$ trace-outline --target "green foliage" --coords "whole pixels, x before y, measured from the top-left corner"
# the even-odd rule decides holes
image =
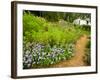
[[[33,54],[35,53],[30,51],[32,51],[31,48],[37,44],[43,44],[41,45],[45,47],[44,49],[43,47],[43,52],[50,53],[51,53],[51,50],[50,49],[54,48],[56,45],[57,49],[59,48],[63,48],[61,49],[65,50],[63,54],[60,54],[55,57],[52,59],[53,58],[49,58],[45,56],[43,57],[46,58],[42,60],[41,59],[39,63],[34,64],[34,66],[47,66],[51,64],[52,64],[52,60],[54,64],[55,63],[61,61],[59,60],[69,59],[74,55],[72,54],[74,50],[72,46],[71,48],[69,45],[66,44],[74,44],[79,37],[85,33],[86,32],[77,26],[76,27],[70,23],[69,22],[64,25],[63,23],[63,25],[59,25],[59,21],[55,19],[57,17],[52,17],[52,21],[53,21],[53,19],[56,21],[52,22],[50,22],[47,18],[43,17],[36,16],[32,14],[29,11],[28,13],[24,12],[23,15],[23,41],[25,42],[23,42],[26,46],[28,43],[32,43],[33,46],[31,47],[23,46],[27,49],[24,52],[25,54],[28,49],[31,53],[32,54]],[[32,58],[37,61],[38,60],[38,56],[36,57],[36,56]],[[51,13],[47,15],[52,15],[52,13]],[[42,50],[41,52],[39,52],[41,55]],[[58,15],[60,15],[59,13]]]
[[[24,13],[23,22],[24,20],[24,26],[23,24],[24,28],[23,26],[24,30],[24,38],[27,42],[31,42],[33,41],[42,43],[46,44],[50,43],[52,45],[59,44],[63,44],[72,42],[76,41],[77,38],[81,35],[80,31],[78,32],[72,25],[72,28],[68,28],[68,30],[66,27],[66,29],[61,26],[57,25],[59,23],[54,23],[48,22],[44,19],[40,17],[35,16],[29,13],[30,14]]]
[[[63,19],[68,22],[74,22],[72,21],[80,17],[81,19],[90,18],[92,16],[90,14],[86,13],[74,13],[66,12],[68,13],[64,12],[56,12],[48,11],[50,12],[46,11],[33,11],[35,12],[32,11],[30,12],[36,16],[39,16],[44,17],[47,21],[56,22],[60,20],[58,19]],[[27,11],[26,10],[26,12],[27,12]]]
[[[51,46],[56,45],[63,45],[67,43],[71,43],[71,42],[73,43],[74,42],[84,33],[82,29],[75,27],[73,26],[75,25],[71,25],[69,24],[65,27],[64,27],[60,25],[59,26],[59,22],[54,22],[56,23],[46,21],[44,18],[39,17],[35,16],[30,13],[24,13],[23,20],[23,26],[24,26],[23,28],[24,32],[23,30],[24,37],[24,41],[27,42],[33,42],[46,44],[50,44]]]
[[[24,24],[23,22],[24,30],[25,31],[31,32],[34,31],[38,32],[39,30],[43,30],[44,26],[45,28],[47,24],[45,23],[47,23],[45,19],[43,18],[41,18],[37,16],[35,16],[30,13],[24,13],[23,20]]]
[[[49,21],[54,22],[54,21],[58,21],[60,16],[59,17],[59,13],[55,12],[42,12],[42,16]]]
[[[89,40],[86,46],[86,48],[90,48],[91,46],[91,41]]]
[[[91,42],[90,39],[87,43],[85,53],[84,60],[87,65],[91,65],[91,48],[90,50],[91,46]]]
[[[89,25],[83,25],[82,28],[83,30],[90,31],[91,30],[91,26]]]

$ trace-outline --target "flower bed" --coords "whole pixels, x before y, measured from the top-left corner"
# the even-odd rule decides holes
[[[70,59],[74,54],[73,55],[74,48],[74,44],[70,43],[71,44],[66,44],[66,46],[61,46],[63,47],[55,45],[52,47],[49,45],[45,45],[37,43],[38,44],[34,43],[29,43],[25,45],[24,46],[23,64],[25,66],[22,68],[34,68],[43,67],[47,67],[51,65],[52,64],[54,64],[60,61]]]

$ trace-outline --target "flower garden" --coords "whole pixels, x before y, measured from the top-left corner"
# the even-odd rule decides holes
[[[72,24],[66,21],[66,25],[62,25],[62,24],[58,22],[60,21],[52,22],[51,22],[42,17],[36,16],[30,13],[23,13],[23,69],[38,68],[51,67],[49,66],[60,62],[62,62],[60,61],[71,59],[75,54],[74,55],[75,44],[78,39],[84,34],[89,34],[89,32],[85,30],[84,30],[77,25],[78,26],[75,26]]]

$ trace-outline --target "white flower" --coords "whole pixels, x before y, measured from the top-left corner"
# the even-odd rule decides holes
[[[29,54],[31,52],[28,50],[24,53]]]
[[[30,67],[31,65],[32,64],[27,64],[27,67]]]

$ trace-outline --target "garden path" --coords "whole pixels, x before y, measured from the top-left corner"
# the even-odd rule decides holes
[[[70,59],[71,60],[66,60],[62,62],[60,62],[56,64],[52,65],[52,67],[72,67],[85,66],[85,64],[83,60],[83,58],[85,54],[85,50],[86,44],[88,40],[87,35],[83,35],[76,43],[75,50],[75,56]]]

